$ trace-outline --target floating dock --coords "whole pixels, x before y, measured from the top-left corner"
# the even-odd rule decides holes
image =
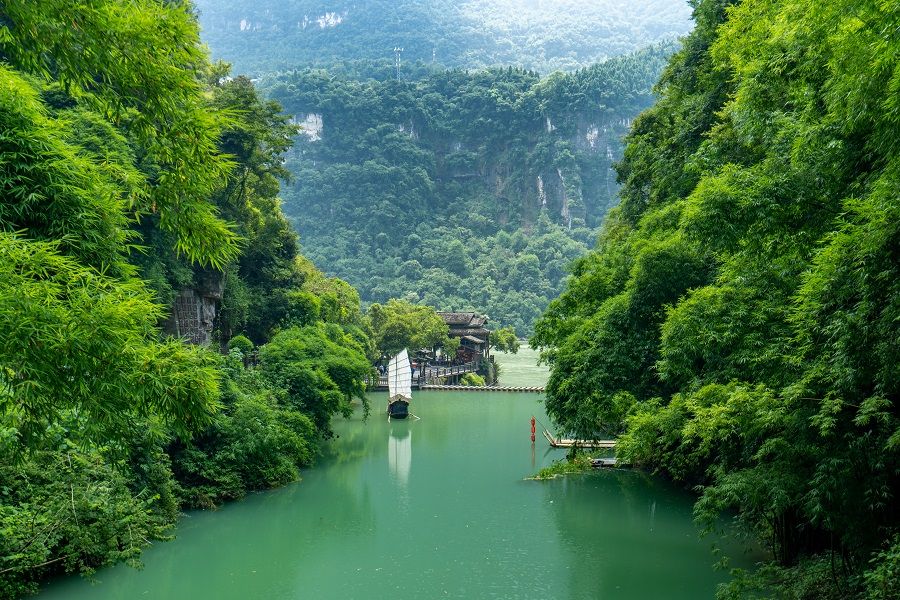
[[[544,387],[519,387],[497,386],[474,386],[452,385],[430,385],[424,385],[419,389],[428,390],[470,391],[494,392],[492,391],[511,392],[523,392],[540,393],[544,392]]]
[[[549,442],[551,447],[564,448],[570,448],[574,446],[587,449],[614,449],[616,445],[616,440],[587,440],[565,439],[556,438],[544,428],[543,433],[545,437]]]

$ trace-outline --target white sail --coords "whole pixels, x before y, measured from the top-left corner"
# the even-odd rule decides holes
[[[407,350],[404,349],[392,358],[389,364],[388,378],[389,394],[390,400],[393,401],[399,396],[408,401],[411,399],[411,387],[412,377],[410,361],[408,355]]]

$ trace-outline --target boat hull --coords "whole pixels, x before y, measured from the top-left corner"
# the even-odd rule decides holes
[[[406,401],[398,400],[390,403],[388,406],[387,412],[390,418],[395,419],[405,419],[409,416],[408,407],[409,403]]]

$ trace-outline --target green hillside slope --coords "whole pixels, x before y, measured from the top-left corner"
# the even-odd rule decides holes
[[[437,73],[418,82],[357,81],[312,69],[279,76],[268,91],[306,127],[286,164],[297,180],[283,190],[284,211],[299,230],[304,253],[320,268],[358,287],[363,302],[384,302],[393,296],[450,310],[469,309],[487,312],[494,324],[512,325],[523,335],[560,290],[569,263],[592,246],[603,217],[615,201],[616,184],[610,164],[621,155],[621,136],[626,133],[632,116],[651,103],[651,87],[673,47],[671,43],[565,75],[558,73],[544,79],[534,72],[506,67],[471,73],[457,70]]]

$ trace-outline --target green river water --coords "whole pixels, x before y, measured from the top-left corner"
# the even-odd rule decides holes
[[[195,600],[340,598],[347,599],[495,598],[500,599],[712,599],[716,585],[728,576],[713,569],[712,545],[717,542],[734,565],[752,569],[753,558],[731,539],[700,538],[692,520],[693,497],[641,471],[610,470],[546,481],[524,480],[566,453],[551,449],[538,430],[537,443],[530,442],[530,416],[547,423],[539,393],[423,391],[415,393],[410,409],[422,419],[388,423],[381,413],[387,394],[372,394],[373,417],[365,424],[359,416],[334,422],[339,438],[331,442],[318,466],[303,473],[303,481],[280,489],[252,494],[217,511],[192,511],[181,520],[175,541],[158,543],[144,553],[142,571],[122,566],[97,572],[93,584],[74,576],[53,581],[38,600],[125,599]],[[509,385],[542,385],[547,371],[532,368],[533,353],[527,349],[515,357],[500,355],[502,383]]]

